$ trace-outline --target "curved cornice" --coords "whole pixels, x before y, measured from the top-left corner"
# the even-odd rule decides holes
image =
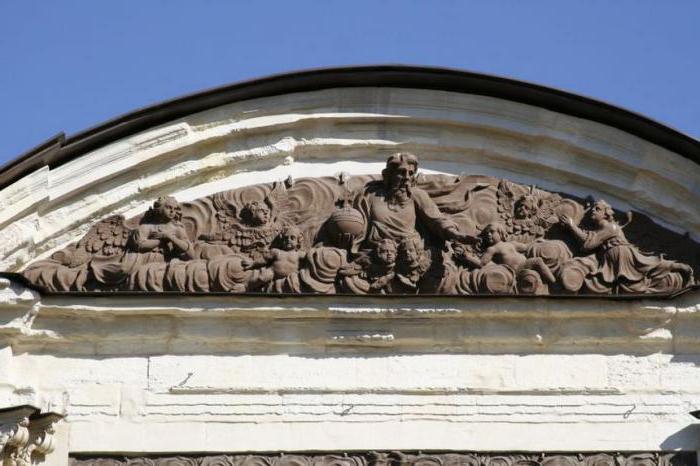
[[[596,122],[619,129],[672,151],[700,164],[700,141],[644,116],[598,100],[531,83],[490,75],[443,68],[390,65],[317,69],[274,75],[207,90],[139,109],[86,130],[68,138],[62,133],[55,136],[0,168],[0,189],[43,166],[56,167],[93,149],[154,126],[194,113],[231,103],[256,98],[300,92],[342,87],[390,87],[441,90],[494,97],[539,107]]]

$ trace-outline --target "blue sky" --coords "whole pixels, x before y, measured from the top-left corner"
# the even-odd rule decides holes
[[[694,0],[522,0],[464,1],[358,0],[230,1],[158,0],[66,1],[0,0],[0,163],[4,163],[62,130],[69,135],[131,110],[202,89],[271,74],[308,68],[358,64],[398,63],[452,67],[522,79],[590,96],[639,112],[698,138],[700,131],[700,1]]]

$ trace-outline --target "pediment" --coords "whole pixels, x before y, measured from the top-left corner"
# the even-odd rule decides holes
[[[700,328],[696,274],[700,265],[700,143],[648,119],[589,99],[510,80],[453,71],[390,66],[303,72],[230,86],[143,109],[69,138],[57,137],[0,170],[0,399],[20,409],[6,410],[5,431],[23,433],[20,444],[35,448],[35,437],[75,464],[266,464],[484,464],[685,464],[695,460],[699,436],[688,412],[697,408]],[[53,436],[33,421],[57,418],[54,413],[66,414]]]

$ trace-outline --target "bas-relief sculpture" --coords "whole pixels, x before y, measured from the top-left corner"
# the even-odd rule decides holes
[[[81,240],[46,259],[30,264],[22,274],[33,286],[49,291],[216,292],[286,294],[429,294],[452,295],[513,294],[545,295],[574,294],[613,295],[619,294],[672,293],[694,285],[694,267],[697,263],[698,245],[630,212],[624,220],[603,200],[580,201],[572,197],[485,176],[418,175],[418,157],[404,152],[389,157],[381,176],[307,178],[252,186],[219,193],[192,202],[180,203],[173,197],[160,197],[144,215],[128,220],[116,215],[97,222]]]
[[[562,454],[514,454],[502,453],[494,454],[472,453],[417,454],[408,452],[370,452],[365,454],[359,453],[350,453],[336,455],[324,454],[313,455],[297,454],[262,455],[173,456],[151,457],[93,457],[71,458],[71,466],[695,466],[697,461],[695,452],[653,453],[596,453]]]

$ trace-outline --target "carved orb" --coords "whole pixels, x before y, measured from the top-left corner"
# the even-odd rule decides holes
[[[364,234],[365,228],[365,221],[361,212],[350,206],[347,205],[335,210],[328,220],[328,226],[330,234],[341,244],[348,240],[359,238]]]
[[[563,199],[559,204],[554,210],[554,216],[550,222],[554,223],[558,217],[565,216],[572,218],[575,224],[579,224],[583,218],[584,212],[583,207],[578,203],[572,200],[568,199]]]

